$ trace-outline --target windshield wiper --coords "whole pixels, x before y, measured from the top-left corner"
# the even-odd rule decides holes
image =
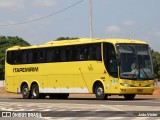
[[[148,80],[149,78],[143,67],[141,68],[142,70],[145,74]]]

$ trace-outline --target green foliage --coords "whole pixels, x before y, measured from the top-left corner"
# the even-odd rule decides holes
[[[154,63],[156,66],[154,69],[155,77],[159,79],[160,79],[160,53],[156,51],[152,50],[151,51],[151,52]]]
[[[74,40],[79,38],[75,37],[60,37],[56,39],[58,40],[56,41],[65,40]]]
[[[5,69],[4,71],[5,67],[5,55],[6,49],[10,48],[8,47],[17,46],[29,46],[30,44],[22,39],[23,38],[20,38],[16,36],[15,37],[9,36],[8,37],[4,36],[0,36],[0,79],[4,80],[2,79],[4,79],[4,75]]]

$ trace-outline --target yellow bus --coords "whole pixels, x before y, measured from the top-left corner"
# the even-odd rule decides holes
[[[50,98],[61,99],[67,99],[70,94],[87,93],[94,94],[98,100],[103,100],[112,95],[123,95],[126,100],[130,100],[134,99],[136,94],[152,94],[154,90],[153,68],[153,64],[148,44],[145,42],[139,40],[121,39],[92,39],[82,38],[82,39],[54,41],[41,45],[25,47],[15,46],[10,48],[6,50],[5,73],[6,91],[11,92],[18,93],[22,93],[24,99],[34,98],[32,99],[44,98],[48,95]]]

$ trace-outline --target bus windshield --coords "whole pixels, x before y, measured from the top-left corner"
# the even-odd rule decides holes
[[[153,65],[151,56],[148,45],[144,45],[128,44],[117,44],[117,50],[119,54],[120,58],[120,77],[123,79],[133,79],[137,80],[138,79],[144,80],[149,79],[153,79]]]

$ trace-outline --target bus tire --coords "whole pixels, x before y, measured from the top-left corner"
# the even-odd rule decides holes
[[[21,92],[24,99],[30,99],[31,97],[31,93],[29,89],[27,84],[24,84],[21,89]]]
[[[133,100],[135,98],[135,94],[125,94],[124,97],[126,100]]]
[[[39,92],[39,86],[37,84],[33,84],[31,88],[31,95],[33,99],[37,99],[41,98],[41,94]]]
[[[102,84],[100,83],[98,83],[95,87],[95,94],[97,99],[99,100],[103,100],[107,99],[108,95],[104,93],[104,89]]]

